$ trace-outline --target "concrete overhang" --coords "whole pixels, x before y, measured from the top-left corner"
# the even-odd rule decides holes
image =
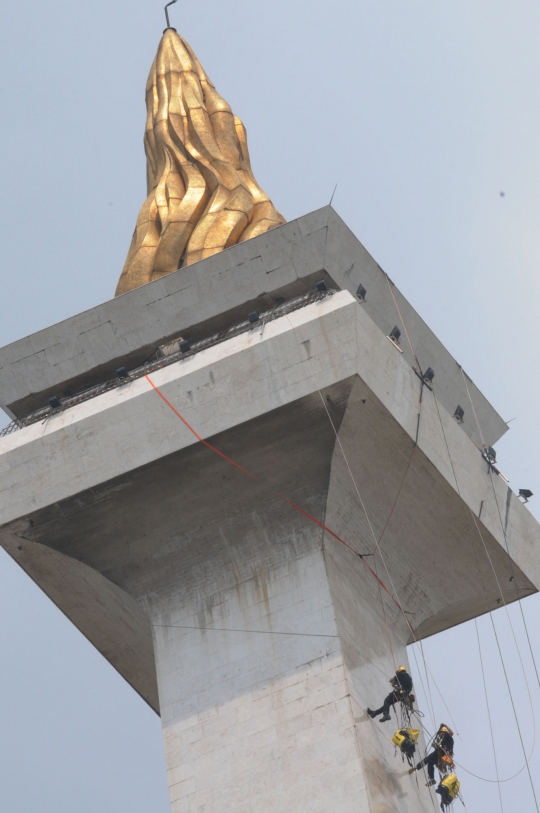
[[[196,431],[261,478],[255,482],[201,445],[143,377],[0,439],[0,541],[5,548],[154,709],[158,709],[151,630],[142,599],[149,591],[148,572],[161,569],[162,587],[166,591],[169,557],[185,560],[187,569],[201,567],[197,552],[213,542],[230,515],[245,517],[247,545],[253,506],[264,503],[268,512],[291,511],[274,494],[278,490],[321,520],[334,521],[327,494],[337,444],[322,399],[326,401],[341,437],[376,534],[385,526],[418,431],[418,443],[402,493],[400,508],[385,532],[384,548],[389,572],[418,636],[427,636],[499,606],[501,595],[493,577],[493,565],[506,602],[535,592],[540,583],[539,526],[501,478],[493,478],[478,448],[439,403],[439,391],[447,392],[444,377],[437,375],[434,391],[424,387],[418,430],[420,381],[405,353],[399,351],[352,294],[343,290],[306,307],[152,373],[152,381]],[[359,551],[371,545],[366,519],[358,506],[357,537],[345,540]],[[310,519],[297,516],[297,539]],[[211,579],[222,578],[217,564]]]
[[[334,286],[355,294],[360,284],[368,291],[362,308],[385,336],[396,326],[403,330],[386,275],[330,205],[123,295],[0,349],[0,406],[12,417],[21,417],[48,404],[48,396],[80,391],[114,377],[116,368],[124,364],[129,370],[145,362],[158,346],[182,334],[192,342],[235,324],[254,309],[261,311],[273,306],[279,297],[289,299],[311,289],[321,276]],[[462,429],[477,445],[481,445],[460,366],[398,290],[393,290],[423,370],[432,367],[436,374],[440,404],[452,415],[459,403],[466,411]],[[488,445],[494,445],[508,427],[471,380],[466,381]],[[415,361],[404,335],[401,349],[410,366]]]

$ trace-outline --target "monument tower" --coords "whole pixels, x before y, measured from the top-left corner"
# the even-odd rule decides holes
[[[329,205],[286,224],[252,174],[244,127],[215,89],[185,41],[170,27],[164,33],[147,85],[148,190],[115,298],[0,350],[0,405],[14,420],[0,438],[0,541],[4,548],[162,718],[172,813],[299,813],[418,813],[432,809],[431,791],[408,776],[390,741],[391,731],[366,717],[365,708],[386,693],[397,663],[407,665],[407,645],[537,591],[540,581],[539,526],[497,472],[492,447],[508,426]]]

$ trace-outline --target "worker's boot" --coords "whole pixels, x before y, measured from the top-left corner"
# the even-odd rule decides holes
[[[380,719],[379,721],[380,723],[385,722],[391,720],[391,716],[388,714],[384,714]]]
[[[426,787],[430,787],[436,784],[436,780],[435,779],[431,779],[426,783]]]
[[[374,712],[369,708],[367,708],[366,711],[369,716],[369,717],[373,718],[376,716]]]
[[[410,767],[408,771],[409,775],[414,773],[416,771],[416,767]]]

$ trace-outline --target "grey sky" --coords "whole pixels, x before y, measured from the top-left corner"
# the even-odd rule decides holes
[[[497,448],[498,458],[514,489],[526,486],[538,495],[529,506],[540,517],[538,340],[540,175],[539,4],[533,0],[359,0],[275,0],[271,3],[215,0],[180,2],[170,10],[172,24],[187,38],[218,89],[246,124],[255,176],[288,220],[327,203],[336,183],[335,208],[505,418],[517,418]],[[145,192],[144,85],[164,24],[163,1],[4,2],[0,35],[2,297],[0,301],[0,346],[112,297]],[[159,720],[4,554],[0,558],[0,737],[1,809],[13,813],[168,813],[168,803]],[[459,729],[458,761],[474,773],[495,777],[474,624],[466,624],[425,643],[425,656]],[[489,617],[479,621],[502,777],[510,776],[524,764]],[[495,615],[528,751],[534,738],[531,708],[504,610]],[[497,788],[459,771],[468,811],[499,810]],[[502,788],[505,810],[535,811],[526,771]],[[535,707],[540,695],[518,611],[511,611]],[[539,597],[522,604],[540,666]],[[440,700],[434,695],[437,719],[449,717]],[[536,752],[530,765],[533,777],[540,775],[540,758]]]

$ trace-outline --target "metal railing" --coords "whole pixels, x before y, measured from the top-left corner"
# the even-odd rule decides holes
[[[154,371],[178,362],[243,333],[258,329],[263,333],[266,324],[299,309],[333,295],[336,290],[316,290],[276,305],[271,309],[259,315],[256,321],[246,320],[228,329],[196,342],[185,352],[178,350],[170,352],[178,340],[159,347],[148,361],[128,372],[126,377],[111,379],[75,394],[60,399],[60,407],[43,407],[22,418],[17,418],[0,431],[0,439],[17,431],[61,413],[72,407],[136,380]]]

